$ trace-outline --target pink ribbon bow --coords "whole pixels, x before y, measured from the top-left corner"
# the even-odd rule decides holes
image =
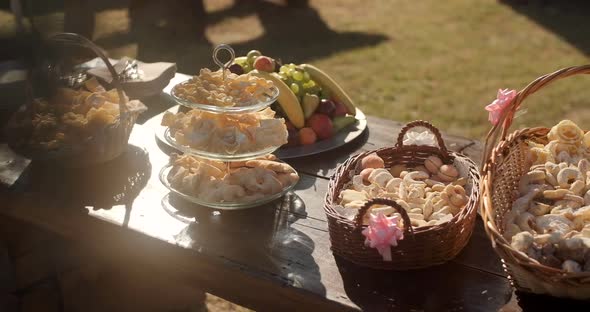
[[[510,102],[515,98],[517,94],[515,90],[499,89],[497,96],[498,98],[484,108],[489,112],[489,120],[494,126],[498,123],[503,110],[507,107]]]
[[[366,237],[365,241],[365,245],[377,249],[380,255],[382,255],[384,261],[392,261],[391,246],[397,246],[397,241],[403,239],[403,232],[399,226],[399,217],[397,216],[388,217],[379,212],[377,215],[370,215],[369,226],[362,231],[362,234]]]

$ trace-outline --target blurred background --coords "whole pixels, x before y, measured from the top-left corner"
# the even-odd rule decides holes
[[[482,108],[494,99],[498,88],[520,89],[537,77],[563,67],[588,63],[590,50],[590,24],[586,23],[590,12],[590,2],[581,0],[484,0],[475,2],[468,0],[443,1],[429,0],[414,1],[380,0],[363,1],[349,0],[313,1],[303,0],[242,1],[234,0],[183,0],[165,1],[143,0],[46,0],[42,1],[20,0],[23,17],[22,29],[33,29],[44,35],[64,30],[83,34],[108,51],[110,57],[132,56],[146,62],[169,61],[178,63],[179,72],[194,73],[203,67],[214,67],[210,55],[213,46],[220,43],[232,44],[238,55],[245,55],[250,49],[258,49],[264,54],[290,62],[298,63],[311,62],[330,73],[349,93],[365,113],[402,121],[417,119],[429,120],[442,129],[454,134],[482,138],[488,130],[487,114]],[[590,129],[590,110],[587,104],[589,80],[577,77],[554,85],[526,101],[528,112],[516,120],[518,124],[550,126],[564,117],[571,119]],[[0,15],[1,58],[8,59],[22,55],[22,45],[15,37],[19,27],[9,1],[3,0]]]

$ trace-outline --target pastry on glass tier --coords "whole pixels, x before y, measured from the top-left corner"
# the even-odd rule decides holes
[[[269,108],[258,112],[243,114],[218,114],[194,109],[186,113],[180,112],[175,114],[170,112],[165,113],[162,120],[162,126],[169,127],[171,136],[177,143],[201,151],[220,154],[238,154],[259,151],[274,147],[278,147],[286,143],[288,134],[284,119],[280,118],[274,118],[275,112]]]
[[[263,102],[267,101],[272,93],[273,83],[269,80],[253,76],[248,74],[238,75],[226,70],[224,81],[222,70],[214,71],[205,68],[200,71],[199,75],[195,76],[189,80],[175,86],[173,92],[178,98],[194,103],[224,107],[242,107],[254,105]]]
[[[246,202],[255,201],[268,196],[279,193],[285,189],[294,185],[299,180],[299,176],[292,167],[284,163],[277,161],[275,156],[271,154],[257,159],[229,164],[222,162],[197,158],[193,156],[172,154],[170,161],[172,168],[167,177],[169,184],[176,190],[207,202]]]

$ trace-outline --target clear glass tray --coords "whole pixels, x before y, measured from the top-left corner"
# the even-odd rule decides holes
[[[173,193],[185,199],[186,200],[199,205],[224,210],[236,210],[257,207],[273,201],[283,196],[294,188],[297,183],[295,183],[285,188],[280,192],[254,201],[246,202],[210,202],[204,201],[196,197],[177,190],[171,186],[168,180],[168,175],[173,166],[169,164],[161,169],[159,176],[161,183]]]
[[[267,99],[253,105],[243,106],[231,106],[231,107],[211,105],[210,104],[196,103],[189,101],[178,96],[176,92],[176,87],[179,85],[186,84],[188,80],[174,86],[170,93],[174,100],[181,105],[188,107],[216,113],[248,113],[257,112],[269,106],[274,102],[275,102],[279,94],[279,90],[276,86],[272,86],[270,94],[267,95]]]
[[[252,159],[272,153],[280,147],[278,146],[273,146],[263,149],[256,151],[242,153],[230,154],[228,153],[224,154],[200,150],[187,146],[178,143],[175,139],[171,134],[169,128],[167,128],[164,133],[164,137],[167,142],[172,146],[178,150],[186,154],[194,155],[199,157],[213,160],[226,161],[239,161]]]

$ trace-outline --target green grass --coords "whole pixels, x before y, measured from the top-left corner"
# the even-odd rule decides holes
[[[562,67],[588,63],[588,56],[553,32],[507,6],[494,1],[382,1],[371,9],[365,8],[358,1],[339,1],[352,11],[364,9],[371,18],[356,20],[354,24],[343,23],[343,15],[335,16],[326,7],[324,16],[335,29],[354,29],[358,31],[378,31],[388,36],[389,40],[373,47],[346,51],[330,57],[316,60],[316,64],[332,72],[351,94],[366,113],[403,121],[425,119],[452,133],[479,138],[488,131],[487,113],[482,108],[494,99],[498,88],[520,89],[537,77]],[[550,125],[565,117],[572,118],[590,128],[590,117],[584,106],[588,101],[590,81],[586,78],[570,78],[564,83],[557,83],[526,102],[529,112],[517,120],[518,125]],[[563,21],[576,18],[570,15],[557,15],[551,17]],[[578,31],[584,28],[583,18],[579,17]],[[533,5],[534,10],[543,8]]]
[[[418,119],[428,120],[447,132],[481,139],[490,127],[483,107],[494,99],[498,88],[520,89],[537,77],[562,67],[589,63],[590,39],[585,32],[590,5],[580,1],[544,1],[529,1],[529,5],[512,5],[490,0],[417,1],[391,0],[358,1],[354,0],[311,1],[311,8],[286,8],[277,1],[256,3],[241,1],[242,5],[234,6],[232,1],[205,1],[206,17],[195,18],[187,8],[189,1],[176,1],[163,4],[145,0],[133,14],[124,7],[107,8],[98,13],[94,38],[114,56],[131,55],[147,61],[165,60],[178,62],[180,70],[191,74],[203,66],[212,66],[210,52],[213,45],[222,42],[231,43],[240,55],[255,47],[266,54],[294,63],[311,62],[330,73],[349,93],[361,109],[367,114],[403,121]],[[526,101],[527,113],[516,120],[517,126],[551,125],[563,118],[571,118],[586,129],[590,129],[590,111],[586,107],[590,80],[576,77],[552,85]]]

